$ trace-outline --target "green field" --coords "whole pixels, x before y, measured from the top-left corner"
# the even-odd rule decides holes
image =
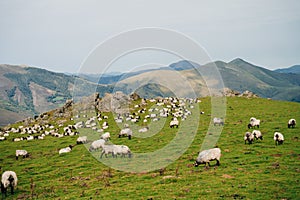
[[[7,170],[14,170],[17,174],[19,180],[15,195],[8,194],[7,199],[151,199],[300,199],[300,167],[299,124],[293,129],[287,129],[287,123],[290,118],[294,118],[300,122],[300,103],[277,101],[258,98],[251,99],[232,97],[227,99],[227,113],[222,133],[216,145],[222,150],[221,165],[217,167],[213,160],[211,168],[206,168],[201,164],[197,169],[192,165],[197,156],[211,120],[210,111],[210,98],[203,98],[199,106],[206,113],[200,116],[199,126],[195,137],[192,143],[185,153],[177,160],[164,169],[145,173],[134,173],[124,172],[112,169],[97,161],[86,149],[84,145],[76,145],[70,153],[59,155],[58,150],[71,144],[75,144],[77,136],[70,136],[59,138],[48,136],[43,140],[12,142],[12,138],[20,136],[16,134],[11,134],[6,141],[0,141],[0,161],[1,173]],[[119,128],[111,125],[108,130],[111,134],[113,143],[128,145],[134,153],[143,152],[149,152],[163,147],[173,139],[177,129],[168,128],[168,122],[163,129],[151,138],[135,138],[131,140],[117,137]],[[252,145],[245,144],[243,139],[250,117],[255,117],[261,120],[261,126],[259,130],[263,133],[264,141],[255,141]],[[32,154],[30,158],[15,160],[15,149],[25,149]],[[283,133],[285,137],[284,145],[275,146],[273,135],[275,131]],[[113,124],[113,120],[110,115],[109,124]],[[115,158],[120,160],[125,158]]]

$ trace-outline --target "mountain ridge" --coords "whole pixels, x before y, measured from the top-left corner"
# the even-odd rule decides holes
[[[42,112],[59,107],[64,104],[66,100],[74,97],[74,95],[78,97],[87,96],[94,92],[99,92],[100,97],[103,97],[105,93],[109,93],[119,90],[127,94],[136,91],[148,98],[153,97],[174,94],[175,91],[183,95],[188,95],[185,88],[180,85],[180,80],[169,75],[173,74],[186,77],[189,84],[196,88],[195,91],[198,96],[206,96],[210,94],[203,79],[199,74],[198,69],[205,70],[212,66],[216,66],[222,76],[225,87],[240,92],[248,90],[264,98],[271,98],[279,100],[283,100],[300,102],[300,75],[292,73],[281,73],[263,68],[252,64],[239,58],[237,58],[227,63],[222,61],[216,61],[202,65],[184,60],[171,64],[167,67],[162,67],[158,69],[151,69],[113,76],[105,76],[101,84],[97,84],[87,78],[81,77],[77,75],[69,75],[62,73],[58,73],[34,67],[13,65],[4,64],[0,65],[0,108],[4,114],[1,119],[9,119],[13,112],[19,114],[14,116],[16,122],[26,116],[37,115]],[[160,82],[168,76],[172,86],[177,86],[171,91],[169,87],[164,87],[165,82]],[[0,119],[0,126],[8,122]],[[94,79],[98,79],[95,75]],[[8,120],[13,122],[13,119]]]

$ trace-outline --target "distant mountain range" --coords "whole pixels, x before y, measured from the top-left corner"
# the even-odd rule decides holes
[[[283,73],[291,73],[300,74],[300,65],[295,65],[294,66],[287,68],[273,70],[276,72]]]
[[[74,75],[51,72],[44,69],[4,64],[0,65],[0,125],[4,125],[10,123],[20,120],[28,116],[32,116],[58,107],[65,103],[66,99],[72,98],[74,93],[80,97],[89,95],[95,92],[99,92],[100,96],[104,96],[104,94],[119,90],[127,94],[135,91],[142,97],[170,96],[176,93],[184,96],[189,95],[184,87],[179,80],[181,76],[186,77],[186,82],[195,88],[195,91],[198,96],[204,96],[209,95],[206,85],[203,79],[199,74],[198,70],[208,71],[212,65],[216,66],[222,76],[225,87],[242,92],[246,90],[249,90],[262,97],[283,100],[300,102],[300,74],[296,72],[300,65],[294,66],[285,70],[279,70],[271,71],[267,69],[253,65],[241,59],[236,59],[228,63],[219,61],[202,65],[184,60],[174,63],[168,66],[157,69],[149,69],[130,73],[118,74],[106,74],[101,76],[97,75],[84,74]],[[165,86],[166,81],[173,87],[169,87]],[[169,89],[174,87],[175,91]],[[219,81],[215,80],[210,79],[210,81]]]

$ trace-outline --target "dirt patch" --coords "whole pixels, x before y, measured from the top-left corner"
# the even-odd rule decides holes
[[[231,179],[236,177],[226,174],[221,175],[223,176],[221,177]]]
[[[277,157],[281,157],[283,155],[281,154],[273,154],[270,156]]]

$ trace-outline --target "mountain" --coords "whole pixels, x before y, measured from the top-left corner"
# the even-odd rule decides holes
[[[149,69],[135,72],[120,74],[108,74],[101,76],[100,81],[98,75],[68,75],[61,73],[50,72],[44,69],[30,67],[26,66],[8,65],[4,64],[0,65],[0,125],[4,125],[10,123],[56,108],[64,104],[67,99],[84,97],[92,94],[97,91],[102,98],[105,93],[110,93],[116,91],[123,91],[126,95],[136,91],[141,97],[150,98],[160,96],[180,96],[184,97],[203,96],[209,96],[210,92],[203,77],[211,83],[218,85],[220,81],[214,78],[211,73],[212,66],[215,66],[221,74],[225,87],[240,92],[248,90],[264,98],[270,98],[278,100],[283,100],[300,102],[300,74],[288,73],[281,73],[273,71],[257,66],[238,58],[230,62],[217,61],[201,65],[188,61],[183,60],[172,64],[168,67],[164,67],[157,69]]]
[[[200,71],[210,77],[205,78],[209,81],[219,83],[219,80],[214,80],[211,74],[210,70],[215,66],[221,74],[225,87],[241,92],[248,90],[255,93],[261,97],[300,102],[300,74],[285,74],[276,72],[257,66],[256,66],[239,58],[228,63],[221,61],[217,61],[203,65],[197,65],[196,68],[178,71],[174,70],[154,70],[134,76],[132,76],[119,82],[119,86],[123,84],[133,86],[133,88],[137,88],[139,84],[144,84],[148,82],[157,83],[170,84],[166,87],[175,92],[180,96],[191,96],[193,92],[194,92],[200,96],[205,96],[209,95],[209,91],[203,78],[199,73]],[[182,80],[184,76],[187,80]],[[186,89],[191,86],[192,89]]]
[[[276,72],[283,73],[291,73],[300,74],[300,65],[295,65],[288,68],[285,68],[273,70]]]
[[[0,108],[1,112],[0,121],[0,125],[3,125],[24,119],[26,117],[35,115],[58,107],[64,104],[67,99],[71,99],[74,93],[79,96],[90,95],[93,91],[94,87],[102,96],[106,92],[111,92],[113,88],[111,87],[101,85],[97,85],[80,78],[60,73],[51,72],[44,69],[36,68],[25,66],[10,65],[2,64],[0,67]],[[75,84],[77,88],[73,88]],[[76,84],[73,83],[76,79]]]
[[[184,60],[182,60],[175,63],[173,63],[168,66],[152,69],[148,69],[131,72],[125,73],[116,72],[114,73],[96,74],[79,74],[78,76],[84,79],[95,83],[102,84],[115,84],[115,83],[137,75],[155,70],[174,70],[179,71],[191,69],[201,66],[198,64],[190,61]]]

